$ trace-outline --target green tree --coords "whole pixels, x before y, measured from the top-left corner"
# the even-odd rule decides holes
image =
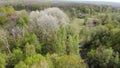
[[[60,56],[56,57],[58,56],[53,56],[52,59],[54,60],[52,60],[54,64],[55,68],[86,68],[86,63],[85,65],[84,60],[81,59],[80,56],[76,55],[64,55],[62,56],[58,57]]]
[[[0,54],[0,68],[5,68],[6,64],[6,60],[7,56],[5,54],[1,53]]]
[[[20,61],[18,65],[17,63],[15,66],[15,68],[30,68],[22,61]]]
[[[7,60],[10,60],[6,63],[8,63],[7,66],[8,67],[12,67],[22,60],[25,59],[24,56],[23,52],[19,49],[14,49],[12,55],[11,55],[7,58],[10,58]]]
[[[31,56],[35,54],[36,54],[35,46],[31,44],[31,45],[28,43],[27,43],[24,48],[26,58],[27,56]]]

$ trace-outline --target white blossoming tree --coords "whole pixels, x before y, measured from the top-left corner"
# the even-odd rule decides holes
[[[67,24],[68,20],[68,19],[65,13],[58,8],[54,7],[55,8],[49,8],[42,11],[32,11],[30,14],[30,19],[31,21],[30,28],[32,31],[36,30],[34,31],[41,32],[42,34],[46,34],[46,35],[50,34],[50,33],[55,31],[61,26],[65,26]]]

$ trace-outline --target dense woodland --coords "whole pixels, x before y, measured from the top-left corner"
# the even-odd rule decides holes
[[[120,8],[118,7],[114,7],[106,5],[92,5],[70,6],[52,6],[48,5],[44,6],[32,5],[17,4],[18,5],[6,4],[8,5],[0,6],[0,68],[120,68]]]

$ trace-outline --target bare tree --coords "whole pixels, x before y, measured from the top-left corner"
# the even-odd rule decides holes
[[[0,31],[0,41],[1,47],[4,47],[5,45],[5,49],[7,49],[9,54],[11,54],[10,46],[8,41],[7,38],[7,31],[6,31],[2,29]]]

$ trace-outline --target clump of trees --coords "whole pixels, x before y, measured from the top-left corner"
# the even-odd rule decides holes
[[[112,48],[106,48],[103,46],[104,47],[101,46],[99,47],[95,50],[90,50],[92,51],[88,52],[87,57],[88,55],[88,62],[89,66],[95,68],[96,67],[103,68],[107,68],[111,67],[114,68],[118,68],[119,66],[119,54],[115,52],[114,52]]]
[[[119,68],[120,66],[120,49],[119,45],[120,45],[119,37],[120,31],[119,27],[120,23],[119,18],[119,14],[116,7],[116,11],[112,11],[112,8],[108,6],[91,6],[87,5],[78,7],[73,7],[67,8],[59,7],[61,8],[53,7],[49,8],[34,6],[27,7],[23,6],[24,5],[15,6],[13,7],[20,9],[16,10],[10,6],[6,6],[0,7],[0,68],[88,68],[86,67],[94,68],[98,67],[99,68]],[[78,14],[81,14],[82,18],[77,18]],[[22,10],[20,10],[22,8],[26,8]],[[30,11],[29,9],[31,7]],[[34,10],[37,9],[39,10]]]
[[[78,32],[77,33],[75,28],[68,22],[70,22],[68,17],[61,9],[54,7],[55,8],[51,8],[45,9],[41,11],[31,11],[29,15],[26,10],[17,11],[13,10],[15,11],[15,13],[8,16],[10,24],[11,25],[7,25],[6,22],[2,24],[1,23],[0,32],[0,42],[1,44],[0,53],[4,55],[5,56],[4,58],[1,54],[0,59],[0,66],[3,68],[7,67],[8,68],[34,68],[58,68],[64,67],[62,68],[70,67],[72,68],[73,67],[77,68],[82,67],[86,68],[86,65],[79,55],[79,50],[78,45],[79,41]],[[55,54],[58,56],[53,57],[51,56]],[[13,11],[12,7],[8,9],[12,9]],[[62,66],[60,65],[63,63],[64,63]],[[72,67],[70,66],[71,64],[72,62]]]

